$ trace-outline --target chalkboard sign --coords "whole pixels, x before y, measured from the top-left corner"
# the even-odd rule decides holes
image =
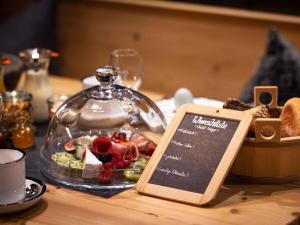
[[[139,192],[156,196],[199,205],[204,204],[211,200],[216,194],[224,179],[247,133],[252,117],[251,112],[243,112],[192,105],[184,105],[175,116],[163,137],[140,179],[137,185],[137,189]]]

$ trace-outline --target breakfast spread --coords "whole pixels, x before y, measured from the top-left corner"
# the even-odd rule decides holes
[[[111,179],[114,173],[123,173],[124,178],[131,181],[136,181],[147,164],[149,158],[153,153],[156,147],[155,143],[143,135],[136,133],[114,132],[110,135],[104,136],[82,136],[69,141],[64,144],[64,152],[57,152],[51,155],[51,159],[59,166],[67,167],[77,169],[76,173],[78,176],[78,170],[80,170],[81,179],[94,179],[101,184],[106,184],[111,182]]]

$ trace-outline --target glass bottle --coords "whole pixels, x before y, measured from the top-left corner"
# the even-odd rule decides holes
[[[47,49],[37,48],[32,49],[28,49],[24,50],[19,53],[20,57],[22,58],[24,62],[26,67],[25,76],[25,81],[22,90],[26,91],[32,94],[33,99],[32,100],[33,114],[33,118],[35,122],[42,122],[48,120],[48,112],[47,99],[51,96],[53,92],[52,87],[48,79],[48,69],[51,55],[52,51]]]
[[[10,59],[7,58],[0,54],[0,92],[6,92],[6,89],[4,81],[4,70],[3,66],[6,65],[8,65],[12,63]]]

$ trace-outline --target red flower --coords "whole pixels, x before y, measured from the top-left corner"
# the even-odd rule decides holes
[[[122,158],[121,152],[117,150],[119,149],[114,149],[111,142],[110,138],[103,137],[99,137],[95,139],[92,144],[91,151],[96,157],[102,161],[101,157],[110,158],[118,158],[118,159]]]
[[[92,144],[91,150],[95,155],[99,156],[103,156],[107,155],[107,154],[110,149],[112,145],[112,144],[109,138],[103,137],[99,137],[95,139]]]

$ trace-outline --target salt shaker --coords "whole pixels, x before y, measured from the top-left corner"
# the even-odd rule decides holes
[[[37,48],[29,49],[24,50],[19,53],[20,56],[23,60],[26,66],[24,87],[21,89],[31,93],[33,98],[32,100],[33,114],[33,118],[35,122],[42,122],[48,120],[48,111],[47,100],[53,93],[52,87],[48,79],[48,68],[52,51],[47,49]]]

